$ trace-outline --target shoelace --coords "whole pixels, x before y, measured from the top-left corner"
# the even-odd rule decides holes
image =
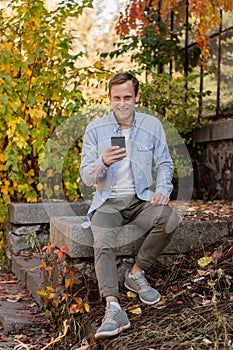
[[[141,289],[146,287],[150,287],[150,285],[142,273],[134,276],[133,277],[133,278],[135,282],[138,286]]]
[[[117,308],[116,310],[111,308],[111,307],[107,309],[106,310],[105,315],[103,319],[102,323],[106,321],[112,323],[113,320],[115,323],[114,318],[118,313],[119,311]]]

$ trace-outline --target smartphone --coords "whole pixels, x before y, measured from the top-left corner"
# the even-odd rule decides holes
[[[123,136],[114,136],[112,137],[111,138],[111,145],[114,146],[119,146],[121,148],[126,148],[125,137]]]

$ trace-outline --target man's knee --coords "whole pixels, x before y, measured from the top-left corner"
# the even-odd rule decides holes
[[[173,233],[176,229],[179,223],[179,219],[178,216],[174,210],[172,210],[169,206],[170,212],[168,213],[167,220],[165,228],[165,232],[168,234]]]
[[[164,206],[159,216],[159,219],[156,223],[155,221],[155,226],[159,225],[163,226],[165,233],[168,234],[173,233],[177,227],[179,223],[179,219],[176,213],[172,208],[168,206]]]

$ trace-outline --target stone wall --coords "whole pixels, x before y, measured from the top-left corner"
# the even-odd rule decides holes
[[[205,126],[201,129],[194,132],[193,136],[193,140],[196,144],[195,151],[191,150],[191,156],[193,161],[194,171],[194,191],[193,196],[195,199],[212,200],[233,200],[233,119],[221,122],[214,122]]]
[[[9,265],[11,265],[12,255],[28,251],[31,252],[35,252],[50,241],[50,218],[54,216],[60,216],[64,215],[69,216],[82,215],[86,215],[89,205],[85,202],[80,201],[76,202],[55,202],[33,203],[10,203],[8,207],[8,218],[5,222],[4,235],[4,248],[6,257]]]

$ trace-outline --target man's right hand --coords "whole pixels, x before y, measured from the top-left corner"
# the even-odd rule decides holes
[[[112,164],[121,160],[125,157],[126,157],[126,150],[125,148],[121,148],[118,146],[112,146],[108,148],[107,148],[104,153],[102,157],[103,162],[108,166],[112,165]]]

